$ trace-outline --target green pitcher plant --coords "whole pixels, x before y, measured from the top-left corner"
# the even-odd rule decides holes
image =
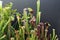
[[[10,3],[7,4],[6,5],[5,7],[2,7],[2,1],[0,1],[0,40],[59,40],[58,36],[57,35],[55,29],[53,29],[51,33],[49,33],[49,28],[51,25],[49,24],[49,22],[46,22],[44,23],[39,20],[41,19],[40,0],[37,0],[36,4],[37,3],[37,11],[36,11],[36,16],[34,16],[34,10],[32,8],[29,8],[29,7],[28,8],[24,8],[22,14],[20,14],[20,12],[17,12],[17,9],[12,9],[13,3],[10,2]],[[16,28],[18,28],[18,30],[15,29],[14,27],[15,27],[15,25],[17,25]],[[12,23],[14,20],[17,22],[13,23],[13,26]],[[16,19],[16,20],[15,19]]]

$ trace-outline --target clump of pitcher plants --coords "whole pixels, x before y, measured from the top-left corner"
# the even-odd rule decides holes
[[[21,14],[19,12],[18,13],[16,9],[15,10],[12,9],[12,3],[7,4],[6,7],[3,8],[1,7],[0,9],[0,40],[58,40],[58,36],[56,35],[56,33],[55,33],[55,29],[53,29],[51,33],[48,33],[49,30],[49,28],[51,25],[48,22],[43,23],[43,22],[40,22],[40,18],[41,18],[41,12],[40,12],[40,0],[37,0],[37,13],[36,13],[36,16],[34,16],[34,10],[32,8],[25,8],[23,9],[23,13]],[[16,25],[17,25],[16,28],[18,28],[18,30],[15,29],[13,26]],[[13,23],[13,25],[12,25],[12,23],[16,19],[15,23]],[[1,5],[2,6],[2,5]],[[16,23],[16,24],[15,23]]]

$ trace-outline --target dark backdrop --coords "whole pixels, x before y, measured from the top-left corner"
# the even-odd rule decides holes
[[[51,25],[50,29],[49,30],[51,30],[53,28],[57,29],[56,30],[56,32],[60,38],[60,0],[41,0],[41,10],[42,14],[41,19],[42,22],[46,22],[46,21],[50,23]],[[18,9],[18,11],[22,13],[23,8],[29,7],[33,8],[36,13],[36,0],[1,0],[3,1],[3,5],[7,4],[5,3],[13,2],[14,6],[13,4],[13,9]]]

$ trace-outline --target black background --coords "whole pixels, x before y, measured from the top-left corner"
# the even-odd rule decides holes
[[[56,32],[60,38],[60,0],[41,0],[41,10],[42,14],[41,19],[42,22],[48,22],[52,25],[51,26],[49,30],[53,30],[51,29],[54,28],[56,29]],[[3,2],[3,7],[6,3],[13,2],[13,9],[17,9],[19,10],[17,11],[22,13],[22,10],[27,7],[29,7],[33,8],[36,13],[36,1],[38,0],[2,0]]]

